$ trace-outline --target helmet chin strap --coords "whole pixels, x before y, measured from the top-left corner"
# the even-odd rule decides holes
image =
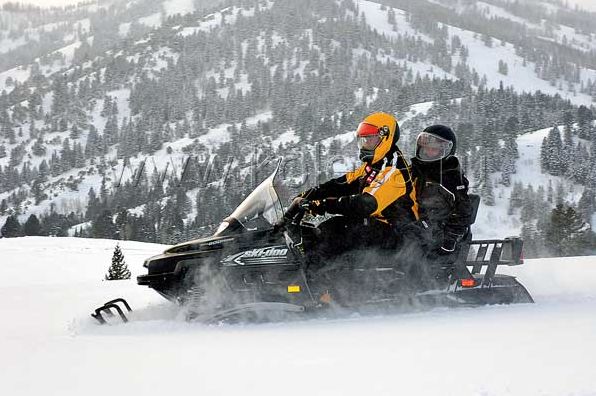
[[[439,162],[440,162],[439,167],[439,182],[441,186],[443,185],[442,181],[443,171],[442,173],[443,165],[443,159],[440,159]]]

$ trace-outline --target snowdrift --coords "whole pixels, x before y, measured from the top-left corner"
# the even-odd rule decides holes
[[[446,309],[384,317],[353,317],[341,320],[316,320],[286,324],[207,327],[181,320],[174,307],[150,290],[136,285],[134,276],[143,273],[142,260],[164,250],[166,246],[132,242],[119,242],[133,276],[131,281],[103,282],[116,241],[61,238],[28,237],[16,239],[0,239],[0,311],[2,315],[0,330],[0,389],[6,395],[103,395],[107,392],[153,395],[190,393],[204,395],[254,394],[265,395],[400,395],[596,395],[596,257],[530,260],[524,266],[499,269],[503,272],[518,276],[536,300],[532,305],[498,306],[469,309]],[[126,296],[136,310],[134,324],[100,327],[88,316],[91,308],[116,295]]]

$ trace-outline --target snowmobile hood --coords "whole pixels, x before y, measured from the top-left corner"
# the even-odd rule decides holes
[[[217,249],[222,247],[224,243],[229,242],[234,240],[234,238],[229,236],[211,236],[194,240],[193,240],[176,245],[166,250],[163,254],[183,253],[193,251],[201,251]]]

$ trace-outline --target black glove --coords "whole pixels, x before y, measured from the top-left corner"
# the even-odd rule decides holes
[[[444,237],[442,243],[438,249],[435,250],[438,255],[448,255],[454,253],[456,250],[458,242],[460,241],[462,236],[460,235],[448,232],[445,232]]]
[[[312,200],[314,201],[303,200],[301,203],[301,207],[310,213],[314,215],[323,215],[328,212],[333,213],[334,208],[336,208],[337,204],[337,198],[328,198],[321,200]]]
[[[301,202],[301,207],[306,211],[312,215],[322,215],[326,213],[325,203],[324,201],[326,200],[315,200],[311,201],[307,200],[305,200]]]

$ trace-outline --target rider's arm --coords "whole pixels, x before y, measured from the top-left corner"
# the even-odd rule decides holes
[[[367,193],[361,193],[363,194],[358,194],[343,196],[339,198],[329,198],[325,200],[325,212],[333,214],[339,214],[352,217],[367,217],[376,211],[378,204],[375,198],[371,195]]]
[[[405,199],[411,201],[412,186],[409,177],[406,179],[402,170],[392,167],[388,167],[380,173],[370,185],[365,188],[362,194],[353,195],[340,197],[336,202],[327,201],[327,212],[337,214],[356,217],[366,217],[379,215],[397,201]]]
[[[450,213],[446,220],[444,229],[446,233],[460,236],[464,236],[470,226],[473,208],[468,193],[468,187],[469,183],[465,176],[462,174],[456,179],[458,180],[451,181],[449,188],[455,197],[453,210]]]

